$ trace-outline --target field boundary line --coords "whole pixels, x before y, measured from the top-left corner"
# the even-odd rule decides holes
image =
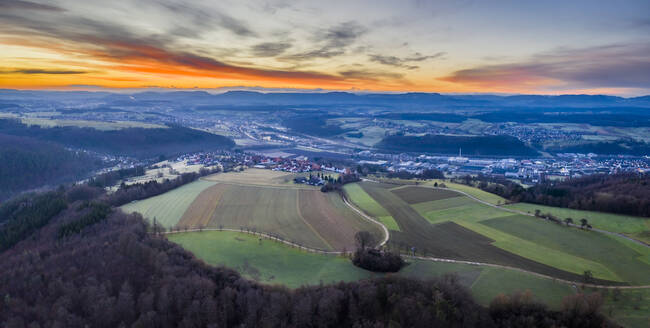
[[[541,219],[546,220],[546,219],[538,217],[533,214],[526,212],[514,209],[507,208],[487,202],[471,195],[469,193],[459,190],[450,188],[446,188],[423,185],[407,185],[410,186],[417,186],[427,188],[442,190],[450,190],[461,194],[473,200],[488,206],[508,212],[537,218]],[[600,233],[612,235],[620,237],[636,243],[642,246],[649,247],[650,249],[650,245],[644,242],[620,233],[600,229],[596,228],[589,229]],[[363,181],[378,183],[391,183],[389,182],[381,182],[369,179],[364,178]],[[576,224],[569,224],[569,226],[576,228],[580,228],[580,226]]]

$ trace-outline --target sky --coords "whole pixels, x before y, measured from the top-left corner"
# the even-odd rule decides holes
[[[650,1],[463,1],[336,1],[299,1],[53,0],[0,0],[0,88],[73,90],[162,88],[213,89],[229,87],[371,91],[462,93],[603,94],[634,96],[650,94]]]

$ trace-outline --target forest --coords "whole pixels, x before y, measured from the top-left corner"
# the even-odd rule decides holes
[[[632,139],[619,139],[614,141],[604,142],[595,142],[561,146],[555,146],[547,148],[546,150],[556,153],[582,153],[611,154],[617,154],[639,156],[643,156],[650,153],[650,144],[643,141],[639,141]]]
[[[283,125],[295,132],[314,136],[325,137],[329,137],[342,134],[351,131],[348,129],[344,129],[337,125],[328,125],[326,120],[333,117],[325,115],[299,115],[293,117],[287,118],[283,120]]]
[[[461,147],[463,155],[474,156],[534,156],[538,155],[537,151],[529,147],[516,138],[508,136],[462,136],[432,135],[428,134],[423,136],[415,136],[393,135],[385,137],[376,147],[388,150],[406,152],[434,153],[441,154],[457,154]]]
[[[28,126],[16,120],[0,119],[0,130],[5,134],[17,136],[26,136],[36,139],[53,142],[68,147],[77,148],[113,154],[131,156],[139,158],[147,158],[156,157],[161,155],[166,156],[178,153],[231,148],[235,145],[233,141],[226,137],[180,126],[169,126],[163,129],[129,128],[116,130],[102,131],[91,128],[69,127],[62,127],[42,128],[38,126]]]
[[[620,173],[611,175],[603,174],[598,174],[569,179],[562,181],[546,181],[526,189],[516,183],[504,178],[500,179],[484,176],[472,177],[468,176],[457,180],[462,183],[476,186],[485,191],[497,194],[514,202],[526,202],[544,205],[576,209],[606,212],[637,216],[650,217],[650,175],[634,173]]]
[[[59,145],[27,137],[12,136],[0,133],[0,182],[0,202],[20,192],[36,188],[63,183],[85,178],[92,171],[102,167],[102,161],[84,152],[77,152],[68,150]]]
[[[118,210],[106,211],[100,200],[76,199],[73,195],[81,195],[77,188],[95,188],[87,186],[77,186],[58,191],[57,197],[64,200],[64,208],[31,233],[21,235],[21,241],[0,253],[0,321],[7,327],[387,327],[553,327],[613,327],[598,311],[601,302],[598,294],[573,296],[565,301],[562,310],[554,311],[528,297],[513,295],[496,298],[489,308],[479,306],[459,283],[457,276],[449,275],[426,281],[389,276],[355,282],[288,289],[283,287],[262,285],[247,280],[228,268],[208,266],[162,236],[151,234],[151,227],[137,214],[128,215]],[[37,207],[39,195],[31,195],[21,201]],[[19,219],[16,223],[32,226],[32,222],[23,222]],[[0,208],[0,213],[7,213],[5,205]],[[0,231],[8,227],[0,224]]]

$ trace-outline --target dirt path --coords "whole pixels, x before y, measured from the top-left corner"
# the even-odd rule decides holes
[[[645,289],[650,288],[650,285],[627,285],[623,286],[603,285],[588,284],[582,282],[565,280],[542,274],[514,267],[488,263],[430,257],[425,257],[406,255],[401,255],[407,258],[421,260],[437,262],[454,263],[499,268],[517,271],[568,284],[584,286],[593,288],[614,289]],[[215,228],[207,228],[203,229],[192,229],[168,232],[161,233],[165,235],[170,234],[190,232],[211,231],[224,231],[246,233],[267,238],[294,247],[313,253],[329,255],[349,255],[353,252],[329,251],[315,249],[290,242],[265,233],[225,228],[221,229]],[[378,224],[383,225],[379,221],[374,221]]]
[[[599,285],[561,279],[547,275],[514,267],[489,263],[478,262],[430,257],[403,255],[404,257],[413,259],[437,262],[454,263],[499,268],[518,271],[539,277],[553,280],[572,285],[579,285],[592,288],[613,289],[649,289],[650,285],[638,285],[634,286],[630,285],[625,286]],[[297,244],[265,233],[233,229],[203,228],[205,229],[190,229],[177,231],[165,232],[162,234],[169,234],[189,232],[212,231],[225,231],[245,233],[251,234],[273,240],[313,253],[335,255],[349,255],[353,252],[329,251],[316,249]],[[378,246],[383,246],[388,242],[390,235],[388,228],[382,223],[358,209],[350,203],[346,197],[342,197],[345,204],[364,218],[380,226],[384,232],[385,236]],[[427,186],[422,187],[455,191],[483,204],[509,212],[526,215],[535,217],[534,215],[516,210],[504,208],[498,206],[481,200],[464,192],[452,189]],[[607,231],[601,232],[618,235],[620,234]],[[364,181],[375,182],[378,181],[366,180]],[[594,229],[596,232],[601,230]]]
[[[390,235],[389,231],[386,226],[382,223],[366,214],[362,211],[358,209],[350,203],[346,197],[342,196],[344,203],[354,211],[360,215],[367,220],[380,226],[384,232],[384,238],[378,245],[378,247],[381,247],[385,245],[388,241],[390,237]]]

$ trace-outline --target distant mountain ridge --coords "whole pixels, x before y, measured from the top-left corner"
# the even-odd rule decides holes
[[[650,108],[650,95],[630,98],[604,95],[515,95],[509,96],[487,95],[444,95],[437,93],[420,93],[416,92],[392,94],[388,93],[355,93],[345,92],[303,93],[265,93],[254,91],[230,91],[220,94],[213,94],[203,91],[171,91],[167,92],[149,91],[127,94],[104,92],[72,91],[28,91],[0,89],[0,102],[10,102],[14,100],[35,100],[45,97],[52,100],[67,99],[91,99],[108,103],[117,102],[124,104],[143,102],[182,102],[195,105],[252,106],[256,105],[275,106],[307,106],[311,105],[324,106],[330,105],[373,106],[392,108],[400,107],[409,110],[445,108],[516,108],[527,107],[550,108],[554,107],[573,108],[601,108],[605,107]]]

